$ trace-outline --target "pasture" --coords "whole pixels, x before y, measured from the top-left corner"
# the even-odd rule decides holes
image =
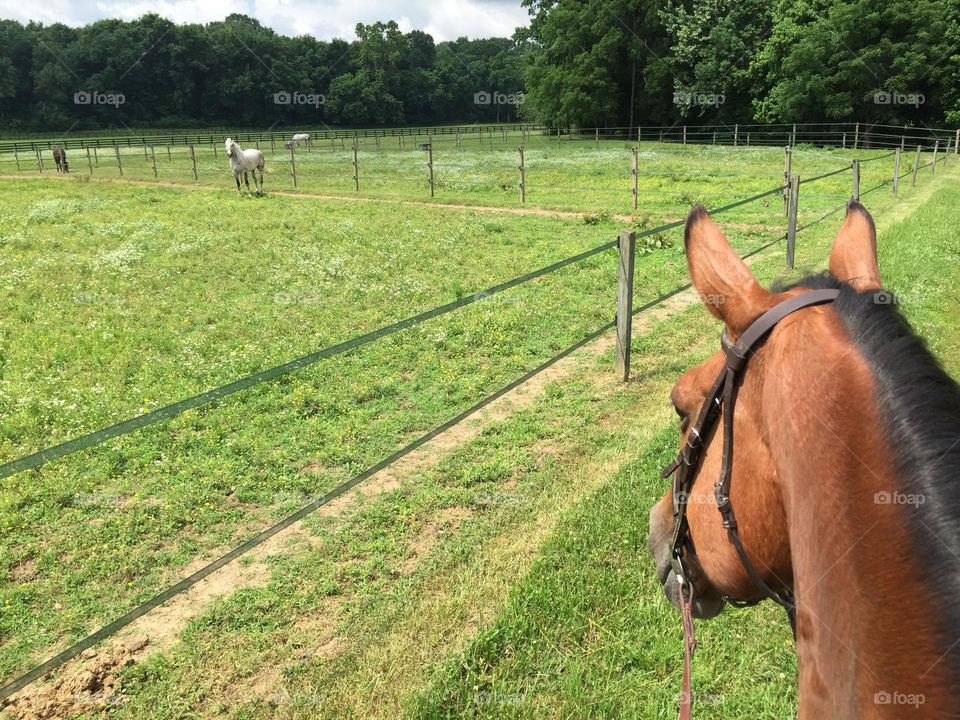
[[[151,622],[151,614],[83,661],[97,662],[146,637],[132,664],[109,670],[116,691],[75,694],[67,714],[116,717],[565,717],[588,706],[597,717],[660,717],[673,714],[680,682],[680,620],[663,598],[645,549],[647,510],[663,489],[656,472],[676,448],[677,432],[667,395],[678,374],[715,350],[718,329],[688,292],[637,315],[631,382],[615,383],[609,333],[413,454],[328,510],[312,514],[273,544],[226,567],[222,576]],[[632,211],[629,143],[537,140],[526,147],[527,203],[520,213],[515,148],[508,140],[489,147],[434,146],[435,197],[429,198],[422,151],[360,146],[361,192],[355,191],[350,147],[297,150],[298,184],[292,188],[288,154],[267,151],[265,197],[238,196],[222,149],[198,148],[198,182],[183,148],[157,154],[158,178],[140,148],[126,152],[120,172],[102,161],[90,177],[71,155],[71,176],[3,178],[0,187],[0,464],[463,297],[614,239],[622,227],[644,230],[681,218],[695,201],[716,208],[783,184],[783,149],[641,145],[638,210]],[[617,255],[613,249],[432,320],[109,442],[5,479],[0,501],[0,677],[13,678],[552,357],[614,317]],[[882,272],[910,319],[955,376],[960,370],[960,334],[956,331],[958,237],[957,160],[900,180],[900,198],[891,198],[892,158],[885,153],[796,147],[792,171],[808,179],[862,160],[862,199],[877,218]],[[773,607],[761,607],[702,623],[697,681],[701,710],[725,717],[787,717],[793,712],[795,664],[789,628]],[[636,268],[635,308],[687,282],[681,228],[641,238]],[[783,198],[775,194],[717,215],[737,251],[748,253],[785,233]],[[801,185],[799,226],[815,223],[850,196],[849,172]],[[842,212],[798,234],[796,273],[822,267]],[[765,282],[785,276],[782,242],[752,257],[754,272]]]

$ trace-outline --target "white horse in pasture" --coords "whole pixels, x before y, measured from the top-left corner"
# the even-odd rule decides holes
[[[257,149],[250,149],[244,150],[230,138],[226,138],[225,147],[236,182],[238,194],[241,192],[240,177],[242,173],[248,192],[251,190],[247,173],[252,172],[255,185],[259,194],[263,194],[263,173],[265,162],[263,153]],[[257,169],[260,173],[259,182],[257,178]]]
[[[297,133],[292,136],[291,142],[296,145],[303,143],[310,147],[312,143],[310,134],[306,133]]]

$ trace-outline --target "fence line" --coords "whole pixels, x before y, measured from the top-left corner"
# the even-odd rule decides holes
[[[367,161],[354,144],[350,149],[309,151],[311,158],[308,163],[298,164],[296,146],[292,144],[284,154],[289,154],[289,158],[273,160],[282,164],[289,163],[290,181],[294,190],[298,190],[308,176],[321,179],[321,191],[346,193],[348,185],[352,195],[359,193],[361,166]],[[523,186],[518,198],[520,206],[525,204],[531,191],[579,192],[623,197],[623,206],[629,201],[632,205],[639,195],[659,194],[663,191],[644,188],[642,179],[652,177],[673,177],[685,175],[682,171],[632,170],[624,157],[624,186],[619,188],[597,186],[549,185],[530,184],[530,174],[536,175],[541,160],[524,155]],[[393,166],[388,163],[385,167],[387,172],[395,168],[411,170],[410,178],[364,173],[366,187],[380,188],[387,184],[392,187],[399,183],[414,183],[423,189],[424,194],[433,197],[439,189],[461,186],[474,186],[475,182],[458,178],[444,179],[444,170],[454,168],[469,170],[474,168],[468,164],[435,162],[433,137],[428,135],[428,142],[420,144],[423,149],[427,172],[422,174],[412,165],[406,169],[406,164]],[[188,182],[190,173],[198,183],[200,173],[208,174],[216,166],[217,173],[226,176],[224,167],[222,173],[215,145],[211,148],[217,165],[209,163],[210,154],[201,162],[198,158],[195,145],[189,143],[176,157],[176,167],[187,174],[187,179],[179,182]],[[151,153],[143,168],[133,163],[130,152],[135,151],[139,162],[139,148],[123,148],[126,152],[122,154],[118,145],[114,150],[117,171],[120,175],[152,177],[158,181],[160,172],[152,146],[148,146]],[[520,181],[516,179],[517,167],[512,157],[505,155],[503,168],[492,168],[490,179],[492,183],[509,178],[510,182],[498,184],[505,189],[512,185],[518,190]],[[844,167],[812,178],[801,180],[803,184],[844,172]],[[715,177],[757,177],[755,173],[720,173]],[[94,163],[87,162],[87,173],[92,176],[99,164],[94,146]],[[861,162],[872,162],[893,155],[889,154],[863,158]],[[168,162],[174,163],[171,146],[167,145]],[[771,172],[761,176],[782,177],[781,173]],[[326,168],[342,168],[341,172],[331,172]],[[338,179],[343,181],[343,188],[336,184]],[[635,146],[630,148],[631,157],[636,150]],[[329,185],[332,176],[336,187]],[[122,159],[127,158],[125,172]],[[38,163],[42,153],[37,149]],[[504,150],[512,155],[508,145]],[[185,171],[182,162],[187,162]]]
[[[67,441],[41,450],[0,465],[0,480],[22,471],[39,467],[51,461],[102,443],[223,398],[255,385],[290,373],[331,357],[341,354],[461,308],[588,258],[616,246],[616,241],[606,243],[491,287],[326,348],[274,367],[250,375],[230,383]]]

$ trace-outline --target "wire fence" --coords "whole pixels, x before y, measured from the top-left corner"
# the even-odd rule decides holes
[[[695,167],[690,170],[665,165],[662,158],[640,155],[638,144],[604,146],[609,150],[598,155],[595,167],[585,167],[582,175],[571,177],[563,157],[553,155],[553,142],[542,129],[503,126],[502,133],[489,132],[500,152],[471,156],[472,162],[463,162],[464,136],[447,127],[445,135],[424,134],[425,142],[388,150],[375,146],[372,137],[355,136],[349,145],[343,143],[296,145],[277,151],[274,142],[266,159],[268,188],[349,196],[449,199],[453,190],[457,193],[456,202],[471,196],[483,201],[479,204],[544,206],[575,195],[579,207],[613,204],[621,210],[638,209],[640,197],[656,197],[664,194],[663,181],[700,182]],[[213,180],[233,186],[228,159],[221,144],[173,146],[135,145],[130,137],[128,145],[64,148],[59,156],[50,148],[35,147],[23,153],[0,149],[0,174],[41,175],[54,172],[126,180],[191,183]],[[767,168],[752,172],[721,171],[710,176],[735,180],[784,176]],[[877,155],[874,148],[860,147],[856,153],[861,164],[877,162],[893,155],[893,151]],[[916,145],[922,152],[956,152],[958,146],[934,141],[932,145]],[[803,185],[846,171],[842,168],[802,180]],[[698,197],[730,197],[729,187],[713,193],[698,191]],[[564,172],[564,183],[555,182]],[[788,155],[794,147],[784,146]],[[839,159],[824,153],[831,160]]]
[[[40,466],[69,454],[92,448],[109,440],[172,417],[189,409],[211,404],[223,398],[342,353],[353,350],[400,331],[452,312],[495,294],[509,290],[616,248],[624,251],[618,239],[597,246],[488,288],[310,354],[161,408],[0,465],[0,479]],[[226,564],[239,557],[418,448],[616,326],[618,321],[613,320],[588,333],[573,344],[458,414],[267,528],[207,565],[47,660],[0,687],[0,701],[76,657],[85,650],[115,634],[156,607],[188,589]],[[748,258],[787,239],[788,245],[788,262],[792,262],[790,243],[797,233],[809,229],[844,209],[845,203],[801,227],[796,227],[797,203],[795,193],[790,204],[787,230],[742,256]],[[799,177],[793,174],[787,183],[713,209],[710,214],[716,215],[799,187]],[[631,318],[692,287],[689,282],[661,294],[628,313]],[[633,233],[634,240],[680,228],[686,221],[680,220]],[[845,172],[858,173],[858,165],[854,163],[829,175]],[[891,178],[866,191],[873,192],[894,182]],[[946,155],[927,164],[946,162]]]

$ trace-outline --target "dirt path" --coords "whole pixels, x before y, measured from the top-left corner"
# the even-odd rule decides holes
[[[276,190],[266,194],[287,198],[329,201],[369,202],[407,206],[521,216],[530,216],[580,220],[595,213],[575,211],[554,210],[534,207],[507,207],[446,203],[361,196],[282,191]],[[158,180],[154,181],[125,178],[105,178],[91,177],[90,182],[146,187],[161,187],[179,189],[198,189],[215,192],[222,192],[225,188],[213,185],[197,184],[190,184]],[[74,177],[64,175],[46,176],[32,176],[0,174],[0,180],[52,180],[69,181]],[[783,230],[778,226],[743,223],[736,224],[732,223],[725,226],[741,230]],[[617,214],[609,217],[617,222],[630,223],[634,221],[634,216]],[[662,219],[666,223],[673,223],[683,218],[670,216]]]

